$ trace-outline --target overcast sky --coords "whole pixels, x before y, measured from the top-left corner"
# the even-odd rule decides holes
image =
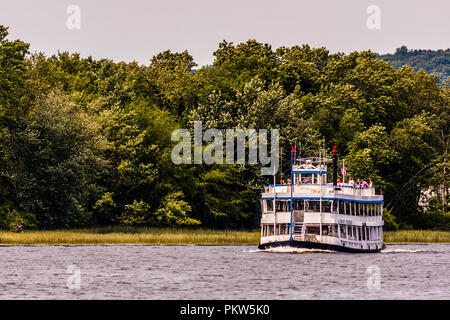
[[[381,53],[394,52],[396,48],[405,45],[412,49],[445,49],[450,47],[450,1],[444,0],[267,0],[169,0],[162,1],[128,0],[119,1],[110,0],[0,0],[0,23],[10,27],[10,39],[18,38],[31,44],[31,51],[42,51],[49,55],[61,51],[79,52],[84,56],[91,55],[95,58],[108,58],[118,61],[137,61],[147,65],[151,57],[159,52],[169,49],[176,51],[188,50],[199,65],[212,64],[213,54],[222,40],[237,43],[252,39],[271,44],[273,48],[307,43],[313,47],[325,47],[332,52],[348,52],[368,49]],[[371,4],[380,7],[380,29],[369,29],[366,23],[370,15],[366,11]],[[66,12],[70,4],[80,7],[81,29],[69,29],[66,21],[74,15]]]

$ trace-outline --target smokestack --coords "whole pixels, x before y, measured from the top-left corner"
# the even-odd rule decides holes
[[[333,187],[337,187],[337,146],[333,146],[332,152],[333,158],[332,156],[333,164]]]

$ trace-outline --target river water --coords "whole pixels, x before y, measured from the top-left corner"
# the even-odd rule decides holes
[[[354,254],[282,248],[270,251],[262,251],[253,246],[194,246],[108,245],[60,245],[0,246],[0,299],[271,299],[450,299],[450,244],[433,244],[415,245],[388,245],[382,253]]]

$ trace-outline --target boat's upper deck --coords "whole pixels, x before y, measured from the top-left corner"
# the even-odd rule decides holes
[[[361,196],[376,196],[375,189],[374,185],[373,187],[358,188],[353,186],[348,183],[341,183],[336,186],[336,188],[333,188],[333,184],[329,183],[325,184],[296,184],[292,185],[293,189],[292,192],[296,194],[327,194]],[[264,186],[264,193],[268,194],[279,193],[291,193],[291,184],[277,184],[274,191],[274,185],[268,185]]]
[[[328,172],[326,163],[330,162],[332,159],[318,158],[311,157],[309,158],[299,158],[294,160],[292,171],[292,185],[290,178],[284,181],[280,184],[265,186],[262,198],[269,198],[275,196],[279,198],[290,197],[292,188],[292,196],[296,198],[323,198],[346,199],[358,201],[376,201],[378,202],[383,200],[383,195],[376,195],[375,188],[371,182],[359,183],[349,179],[345,183],[339,180],[335,186],[333,183],[327,183]]]

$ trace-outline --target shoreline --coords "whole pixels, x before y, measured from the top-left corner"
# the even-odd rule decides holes
[[[158,228],[104,227],[106,228],[42,231],[26,231],[22,233],[18,233],[7,231],[0,231],[0,246],[11,245],[200,245],[209,246],[214,245],[218,246],[231,245],[258,245],[260,236],[260,231],[213,230],[209,229],[192,229]],[[450,243],[450,231],[416,230],[401,230],[397,231],[384,231],[384,243],[389,244],[419,244]]]
[[[0,243],[0,247],[6,247],[21,246],[25,247],[56,246],[65,246],[69,247],[80,246],[141,246],[206,246],[211,247],[218,246],[258,246],[258,243],[216,243],[204,244],[200,243],[186,244],[181,243],[171,244],[166,244],[162,243],[158,244],[154,243],[34,243],[36,244],[28,243],[30,244],[22,243]],[[437,245],[435,244],[444,245],[450,245],[450,242],[396,242],[388,243],[384,242],[387,246],[394,245]]]

